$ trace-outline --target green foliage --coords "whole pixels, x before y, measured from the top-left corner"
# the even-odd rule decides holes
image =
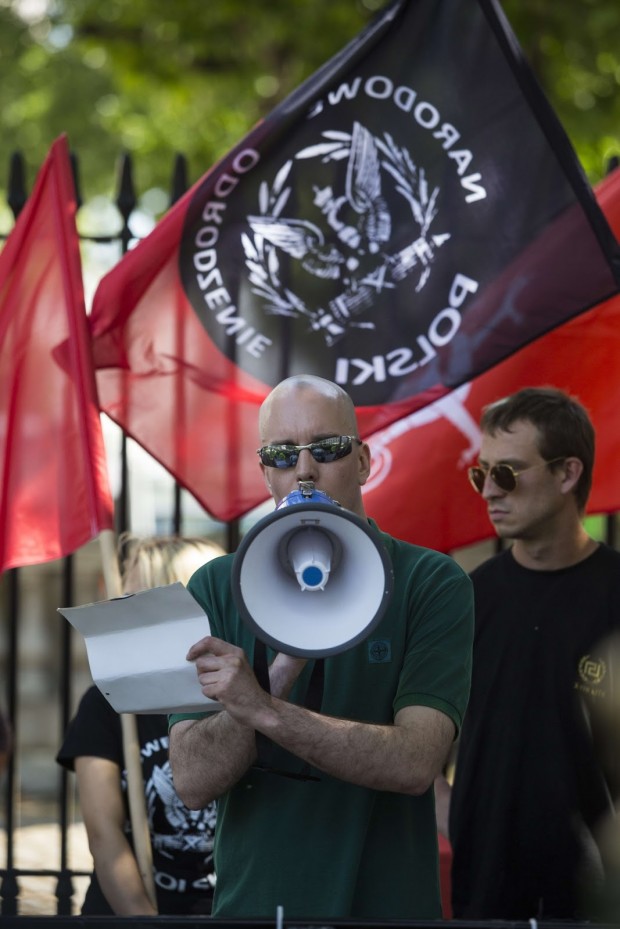
[[[0,185],[12,150],[21,150],[27,159],[29,186],[53,139],[64,131],[79,157],[84,199],[115,189],[114,163],[125,150],[134,154],[136,189],[168,188],[175,152],[187,154],[192,182],[239,140],[267,112],[357,34],[384,0],[204,0],[105,0],[39,0],[0,0]],[[609,157],[620,154],[620,43],[616,0],[565,0],[555,5],[546,0],[504,0],[506,14],[593,182],[604,174]]]
[[[611,157],[620,156],[620,19],[616,0],[566,0],[555,4],[542,0],[504,0],[503,7],[525,53],[575,148],[592,183],[606,174]]]

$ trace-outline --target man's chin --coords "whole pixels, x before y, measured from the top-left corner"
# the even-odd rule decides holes
[[[507,539],[514,538],[514,528],[511,532],[504,519],[499,518],[498,520],[492,519],[491,518],[491,522],[497,535],[501,539]]]

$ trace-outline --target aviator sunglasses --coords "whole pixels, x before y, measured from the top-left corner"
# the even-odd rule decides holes
[[[262,464],[268,467],[283,469],[294,467],[297,463],[301,451],[307,448],[315,461],[319,463],[329,463],[343,458],[350,454],[352,449],[352,443],[355,441],[361,444],[361,440],[354,436],[346,435],[337,435],[304,445],[282,444],[266,445],[257,450]]]
[[[490,476],[493,481],[500,490],[509,493],[515,490],[517,483],[517,477],[526,471],[552,464],[564,460],[566,456],[562,456],[550,460],[544,461],[534,465],[518,470],[507,464],[498,464],[490,468],[484,468],[480,466],[473,466],[468,469],[468,477],[473,487],[478,493],[482,493],[486,477]]]

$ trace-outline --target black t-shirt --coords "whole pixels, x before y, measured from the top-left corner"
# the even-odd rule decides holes
[[[168,755],[167,717],[158,715],[137,715],[138,736],[145,791],[147,815],[153,854],[154,877],[159,913],[169,915],[210,914],[214,879],[212,856],[216,812],[214,803],[200,811],[191,811],[184,806],[174,790]],[[124,767],[121,719],[94,685],[83,696],[76,715],[69,726],[56,760],[63,766],[73,770],[75,758],[86,756],[105,758],[117,764],[126,802],[126,771]],[[94,873],[81,910],[84,915],[107,915],[112,913]],[[126,833],[131,843],[131,827],[127,808]]]
[[[549,572],[524,569],[507,550],[473,571],[476,611],[476,628],[471,696],[461,735],[451,807],[450,830],[453,847],[453,909],[455,917],[473,919],[581,918],[582,893],[580,882],[590,860],[597,861],[591,829],[611,807],[607,785],[595,753],[582,697],[593,701],[605,699],[610,677],[602,652],[606,638],[620,627],[620,554],[602,544],[590,557],[570,568]]]

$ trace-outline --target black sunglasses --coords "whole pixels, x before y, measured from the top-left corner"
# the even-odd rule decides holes
[[[352,443],[355,441],[361,444],[361,440],[354,436],[344,435],[338,435],[305,445],[282,444],[262,446],[257,452],[263,465],[276,468],[283,469],[294,467],[297,463],[301,451],[307,448],[315,461],[319,463],[329,463],[343,458],[350,454],[352,449]]]
[[[564,460],[566,455],[518,470],[507,464],[498,464],[490,468],[484,468],[480,466],[473,466],[468,469],[468,477],[473,487],[478,493],[482,493],[487,475],[490,476],[499,489],[505,492],[511,492],[515,490],[517,485],[517,477],[526,471],[552,464]]]

